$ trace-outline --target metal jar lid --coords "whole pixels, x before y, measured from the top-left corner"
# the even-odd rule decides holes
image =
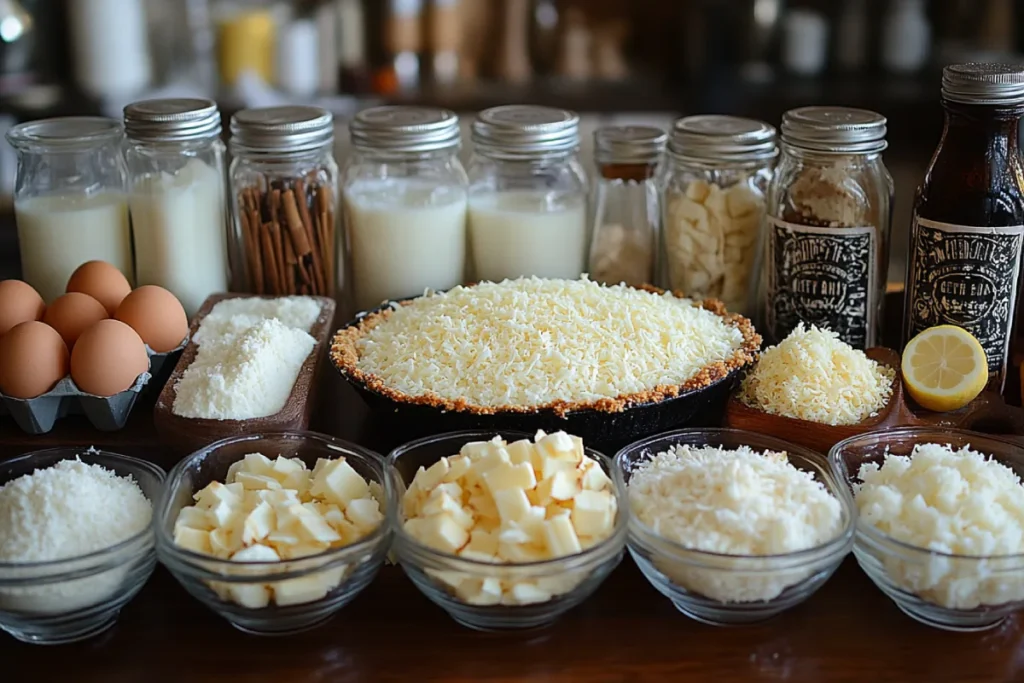
[[[967,63],[947,66],[943,69],[941,95],[948,101],[967,104],[1013,105],[1024,103],[1024,66],[990,63]]]
[[[781,130],[783,143],[800,149],[829,154],[862,154],[880,152],[887,148],[886,133],[886,118],[873,111],[845,107],[811,106],[790,110],[783,115]]]
[[[573,112],[555,108],[527,105],[508,105],[491,108],[479,113],[472,127],[472,139],[476,151],[485,156],[504,159],[526,159],[574,152],[579,146],[579,116]]]
[[[647,126],[618,126],[597,129],[594,134],[596,160],[602,164],[653,164],[659,161],[665,149],[667,134],[659,128]]]
[[[333,142],[334,133],[332,113],[320,107],[292,105],[245,109],[232,116],[230,127],[231,135],[229,145],[232,151],[293,153],[313,151]]]
[[[216,104],[208,99],[190,98],[147,99],[130,104],[123,109],[126,135],[131,139],[149,142],[167,142],[200,140],[219,136],[221,132],[221,117]]]
[[[778,153],[776,142],[776,129],[767,123],[754,119],[725,115],[695,115],[678,119],[674,124],[669,140],[668,149],[673,156],[681,160],[737,162],[766,161],[774,158]]]
[[[356,149],[416,153],[436,151],[459,147],[460,141],[459,117],[453,112],[443,109],[408,106],[383,106],[367,109],[357,114],[350,124],[350,133],[352,144]]]

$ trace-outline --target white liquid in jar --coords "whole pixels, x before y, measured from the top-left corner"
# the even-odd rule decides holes
[[[347,225],[352,252],[352,262],[354,302],[359,311],[379,306],[384,300],[420,295],[427,288],[438,290],[451,288],[463,282],[465,266],[466,193],[463,188],[436,184],[425,180],[390,179],[383,180],[357,181],[345,189]]]
[[[586,207],[583,197],[560,197],[544,191],[513,191],[480,195],[471,199],[469,209],[469,226],[476,278],[483,280],[497,281],[524,276],[575,279],[584,271],[587,235]]]
[[[23,279],[35,288],[48,304],[64,293],[68,280],[77,267],[90,260],[103,260],[115,266],[126,276],[130,283],[134,282],[131,235],[127,201],[124,195],[118,192],[102,192],[93,195],[41,196],[15,201],[15,213],[19,240]]]
[[[137,285],[159,285],[172,292],[181,302],[190,319],[210,294],[228,291],[224,178],[216,169],[197,159],[192,159],[175,174],[163,173],[142,178],[135,181],[130,200],[135,249]]]

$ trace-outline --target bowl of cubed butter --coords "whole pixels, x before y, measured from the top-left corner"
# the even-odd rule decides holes
[[[384,467],[382,457],[372,451],[323,435],[308,432],[288,431],[235,437],[219,441],[190,455],[173,469],[156,511],[157,555],[187,591],[243,632],[265,635],[283,635],[304,631],[326,622],[370,583],[385,560],[391,536],[385,515]]]
[[[540,628],[550,624],[591,595],[623,558],[627,525],[624,489],[611,478],[611,461],[566,432],[527,434],[523,433],[470,431],[444,434],[414,441],[395,449],[388,457],[387,480],[388,516],[395,535],[393,549],[397,561],[422,593],[465,627],[488,631]]]

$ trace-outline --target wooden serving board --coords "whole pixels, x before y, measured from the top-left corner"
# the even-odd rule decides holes
[[[276,414],[265,417],[242,420],[223,420],[188,418],[175,415],[172,410],[176,395],[176,385],[197,354],[199,348],[193,341],[189,342],[157,399],[153,414],[155,431],[165,447],[178,455],[183,456],[218,440],[236,435],[285,430],[303,430],[308,428],[315,401],[316,376],[330,336],[335,310],[335,300],[325,297],[313,297],[321,306],[321,311],[309,333],[317,342],[303,364],[285,406]],[[203,320],[217,303],[226,299],[254,297],[249,294],[217,294],[209,296],[190,324],[190,338],[193,338]],[[270,295],[259,298],[277,298]]]
[[[724,422],[726,426],[772,436],[800,445],[825,454],[838,442],[855,435],[887,428],[918,426],[946,427],[1002,434],[1024,435],[1024,410],[1006,404],[997,392],[985,391],[961,410],[945,413],[934,413],[917,406],[906,394],[902,384],[900,368],[900,355],[892,349],[877,347],[865,351],[868,357],[895,369],[896,373],[892,395],[886,407],[875,416],[854,425],[829,425],[769,414],[741,403],[734,393],[727,403]]]

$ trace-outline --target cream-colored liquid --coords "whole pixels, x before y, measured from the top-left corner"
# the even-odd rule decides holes
[[[493,281],[528,276],[575,279],[584,271],[587,235],[585,202],[582,197],[560,198],[552,202],[548,191],[516,191],[480,195],[471,199],[469,207],[469,227],[476,278]]]
[[[465,269],[466,194],[464,189],[408,179],[391,179],[380,181],[360,181],[345,189],[349,238],[352,250],[353,296],[357,310],[366,310],[380,305],[382,301],[418,295],[428,288],[436,290],[447,289],[462,283]]]
[[[37,290],[48,304],[64,293],[68,279],[78,266],[90,260],[103,260],[115,266],[134,284],[131,234],[127,202],[123,193],[103,192],[94,195],[42,196],[16,201],[15,208],[23,279]]]

